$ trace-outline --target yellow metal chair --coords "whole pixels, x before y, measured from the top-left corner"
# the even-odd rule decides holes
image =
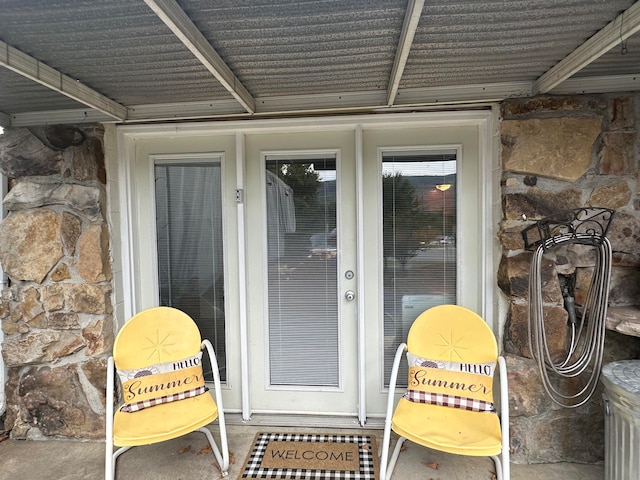
[[[506,365],[504,358],[499,356],[495,336],[484,320],[472,311],[458,305],[441,305],[424,311],[414,322],[408,334],[407,344],[401,344],[397,350],[391,374],[381,457],[381,478],[390,479],[403,444],[407,440],[432,449],[460,455],[491,457],[494,461],[498,480],[510,480],[509,449],[509,426]],[[398,371],[401,359],[406,351],[409,365],[407,390],[393,411],[394,399]],[[494,373],[497,362],[499,369],[501,414],[494,408]],[[400,437],[391,456],[388,460],[391,429]]]
[[[168,307],[155,307],[139,313],[131,318],[120,330],[114,342],[113,356],[108,359],[107,382],[105,480],[115,479],[116,461],[120,455],[133,447],[163,442],[199,430],[206,436],[223,476],[227,475],[229,464],[228,444],[222,403],[219,372],[213,347],[208,340],[201,340],[199,329],[193,320],[182,311]],[[214,378],[214,399],[205,385],[201,360],[204,348],[208,353]],[[123,403],[114,413],[114,388],[116,373],[118,377]],[[220,438],[220,449],[211,432],[206,426],[218,419]],[[114,451],[114,446],[121,447]]]

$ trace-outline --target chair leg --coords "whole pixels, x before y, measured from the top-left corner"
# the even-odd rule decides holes
[[[105,465],[105,480],[114,480],[115,478],[116,466],[116,462],[119,457],[124,453],[132,448],[132,446],[128,446],[124,447],[119,447],[116,451],[111,453],[108,457],[107,462]],[[114,446],[111,444],[111,448]]]
[[[212,449],[212,451],[220,467],[222,477],[226,477],[228,473],[229,464],[228,455],[224,455],[220,450],[210,430],[206,427],[201,427],[203,428],[197,429],[206,436]],[[222,448],[225,448],[224,444]]]
[[[407,439],[403,437],[399,437],[393,452],[389,460],[389,464],[387,468],[387,471],[384,478],[387,480],[390,480],[397,461],[401,450],[402,446]]]
[[[500,459],[499,456],[491,456],[491,457],[494,462],[496,472],[496,476],[497,480],[503,480],[503,475],[502,464]]]
[[[496,470],[496,476],[497,480],[510,480],[510,470],[509,459],[496,455],[491,457],[494,462]]]

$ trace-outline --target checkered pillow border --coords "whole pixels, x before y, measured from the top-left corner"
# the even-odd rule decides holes
[[[123,405],[120,410],[123,412],[130,413],[134,412],[160,404],[167,403],[197,396],[207,392],[208,388],[204,386],[182,392],[143,401]]]
[[[479,412],[497,412],[493,403],[471,398],[426,392],[415,390],[408,390],[403,396],[403,398],[412,402],[421,403],[444,406]]]
[[[339,471],[319,469],[287,469],[261,468],[261,463],[269,442],[274,441],[314,442],[355,443],[359,445],[367,444],[372,445],[372,437],[368,435],[334,435],[287,433],[262,433],[257,436],[252,453],[240,478],[253,479],[285,478],[290,479],[346,480],[375,480],[375,464],[377,452],[372,449],[359,448],[359,455],[360,471]]]

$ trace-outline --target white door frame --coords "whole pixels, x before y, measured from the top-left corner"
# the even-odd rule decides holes
[[[481,246],[482,256],[481,275],[486,281],[481,283],[481,298],[479,312],[497,333],[504,323],[503,312],[496,318],[498,299],[495,275],[495,260],[499,247],[496,235],[499,200],[499,163],[497,159],[498,144],[495,133],[498,127],[498,109],[487,110],[334,116],[294,119],[262,119],[221,122],[186,123],[118,126],[115,138],[110,142],[104,139],[108,174],[109,218],[111,223],[114,272],[114,311],[116,326],[120,326],[138,310],[134,288],[137,283],[135,252],[137,246],[132,227],[135,217],[134,204],[136,195],[132,172],[136,141],[143,138],[187,136],[204,136],[220,134],[236,134],[236,145],[241,147],[245,133],[308,132],[346,129],[356,132],[356,190],[357,211],[358,279],[362,278],[363,263],[362,248],[364,241],[362,218],[364,206],[362,200],[362,128],[387,127],[474,126],[478,128],[481,196],[479,214],[482,218]],[[358,295],[358,366],[360,379],[364,378],[364,295]],[[247,314],[245,304],[240,309],[241,354],[243,375],[248,371]],[[243,184],[244,152],[238,147],[236,154],[238,196],[242,196]],[[358,421],[363,425],[367,417],[364,380],[359,383]],[[238,267],[242,272],[245,266],[244,233],[243,227],[238,227]],[[241,414],[246,421],[251,415],[248,386],[243,384]],[[242,299],[246,294],[246,277],[241,272],[238,287]],[[237,214],[239,225],[243,225],[244,205],[239,200]]]

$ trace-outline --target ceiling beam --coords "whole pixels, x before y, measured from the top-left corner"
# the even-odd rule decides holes
[[[114,101],[74,79],[45,64],[10,45],[0,40],[0,65],[18,74],[101,112],[117,120],[125,121],[127,117],[127,108],[123,105]]]
[[[392,106],[395,100],[399,86],[413,41],[421,15],[424,4],[424,0],[409,0],[399,41],[387,91],[387,105]]]
[[[570,54],[536,80],[533,87],[533,94],[546,93],[576,73],[608,51],[640,30],[640,2],[636,2],[612,21],[577,48]]]
[[[631,91],[640,90],[640,71],[635,74],[612,75],[602,76],[574,77],[568,79],[553,89],[550,93],[559,94],[573,94],[596,93],[626,92]]]
[[[172,31],[180,40],[233,96],[248,113],[255,113],[255,101],[252,96],[227,65],[175,0],[145,0],[145,2],[154,12]]]

